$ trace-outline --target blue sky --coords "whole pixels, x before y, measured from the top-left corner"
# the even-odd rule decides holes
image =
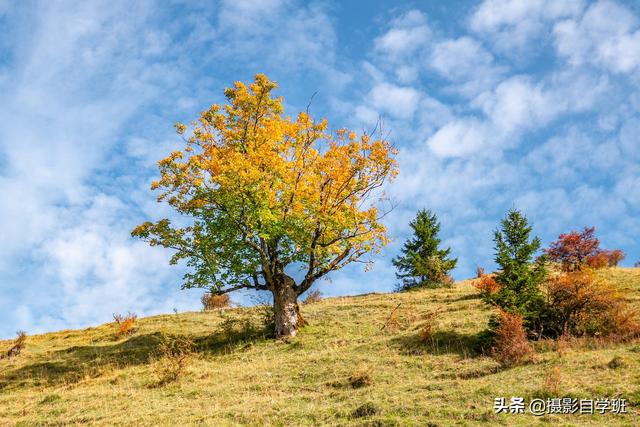
[[[0,338],[11,336],[19,328],[31,333],[93,325],[109,321],[114,312],[134,311],[140,315],[198,309],[200,290],[180,291],[182,268],[168,266],[169,252],[131,239],[128,232],[141,221],[172,215],[166,206],[158,205],[148,186],[156,174],[155,161],[181,144],[171,128],[175,121],[189,121],[212,103],[222,102],[222,90],[236,80],[248,81],[259,71],[278,81],[290,115],[304,109],[315,91],[311,114],[327,118],[337,127],[367,128],[380,116],[399,150],[400,177],[386,189],[399,206],[386,218],[393,242],[376,260],[375,269],[365,273],[359,264],[335,273],[318,285],[325,296],[391,290],[396,282],[390,261],[407,235],[408,222],[419,208],[432,208],[441,219],[443,240],[459,259],[456,278],[471,276],[477,265],[493,268],[492,230],[512,205],[524,211],[546,245],[560,233],[593,224],[605,247],[624,249],[628,266],[640,259],[640,5],[634,1],[506,0],[431,2],[302,2],[287,0],[195,2],[170,1],[0,2],[0,249]],[[250,303],[250,295],[234,295],[238,302]]]

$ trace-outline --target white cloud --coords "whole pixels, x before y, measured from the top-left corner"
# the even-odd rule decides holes
[[[449,39],[435,44],[433,49],[430,66],[444,76],[453,80],[458,80],[466,78],[473,73],[491,66],[493,62],[493,56],[483,48],[479,42],[469,37],[465,36],[457,39]]]
[[[528,128],[546,124],[566,108],[566,101],[556,98],[554,92],[544,90],[540,84],[534,84],[528,76],[514,76],[500,83],[493,92],[482,93],[473,103],[480,107],[496,127],[506,132],[518,131],[524,128]]]
[[[375,49],[380,53],[387,55],[393,58],[405,56],[414,52],[424,46],[429,40],[431,36],[431,31],[427,24],[425,15],[419,11],[415,10],[411,10],[393,21],[390,29],[383,35],[374,40]]]
[[[427,144],[435,154],[444,157],[457,157],[466,155],[477,152],[491,143],[492,137],[490,127],[485,123],[476,119],[470,118],[461,118],[463,119],[453,121],[443,126],[432,136],[427,140]]]
[[[471,15],[469,23],[471,29],[477,33],[490,38],[497,49],[505,53],[514,54],[513,50],[518,51],[526,46],[534,39],[544,36],[550,22],[563,18],[576,16],[582,11],[584,2],[580,0],[485,0]]]
[[[579,19],[571,19],[558,22],[554,28],[555,42],[558,53],[566,58],[573,66],[579,66],[587,63],[602,67],[617,73],[627,73],[636,71],[640,65],[640,28],[636,16],[628,9],[614,2],[604,0],[591,5],[583,16]]]
[[[371,104],[374,108],[381,112],[389,114],[393,117],[407,119],[411,118],[414,114],[421,98],[421,93],[417,90],[411,87],[403,87],[384,82],[376,85],[372,88],[368,96]]]

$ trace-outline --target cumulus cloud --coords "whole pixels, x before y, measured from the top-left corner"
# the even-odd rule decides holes
[[[392,21],[391,28],[384,34],[378,37],[374,41],[375,49],[379,52],[395,58],[411,54],[425,45],[431,39],[431,31],[426,21],[426,16],[418,10],[411,10]]]
[[[515,53],[528,46],[531,41],[544,37],[550,26],[556,20],[579,15],[585,5],[583,0],[530,0],[526,1],[514,0],[485,0],[477,8],[469,19],[469,26],[473,31],[490,39],[498,50],[504,53]]]
[[[564,20],[555,24],[554,29],[555,43],[558,53],[567,58],[570,64],[577,66],[585,64],[590,64],[604,68],[616,73],[625,73],[636,72],[640,66],[640,27],[637,17],[627,8],[611,1],[603,0],[591,5],[581,18]]]

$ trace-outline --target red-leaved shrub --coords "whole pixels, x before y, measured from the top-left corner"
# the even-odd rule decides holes
[[[491,351],[492,356],[502,367],[512,367],[530,361],[533,357],[534,351],[531,345],[527,339],[527,334],[523,325],[523,319],[521,315],[515,314],[500,310],[499,315],[499,325],[495,330],[495,338],[494,345]]]

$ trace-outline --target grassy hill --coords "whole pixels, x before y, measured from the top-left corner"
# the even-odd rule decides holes
[[[551,342],[537,342],[537,360],[531,364],[502,371],[491,358],[475,354],[475,335],[485,327],[490,314],[468,280],[448,289],[428,290],[399,294],[376,294],[328,299],[301,307],[308,324],[296,338],[287,343],[265,339],[262,324],[264,315],[258,307],[156,316],[139,320],[136,334],[115,341],[113,325],[30,336],[25,350],[18,358],[0,360],[0,425],[242,425],[422,425],[637,425],[640,408],[640,344],[602,344],[583,342],[563,347]],[[547,396],[588,398],[622,396],[629,404],[627,415],[548,415],[544,416],[493,414],[494,397],[519,397]],[[177,381],[161,384],[163,372],[172,366],[163,342],[176,342],[182,335],[191,339],[196,349]],[[631,303],[640,309],[640,269],[617,268],[600,272],[626,290]],[[429,341],[421,342],[419,331],[426,315],[438,310],[436,332]],[[0,350],[10,348],[10,341],[0,341]]]

